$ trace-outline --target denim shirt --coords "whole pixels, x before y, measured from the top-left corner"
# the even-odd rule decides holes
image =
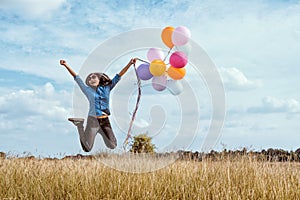
[[[110,91],[111,91],[118,82],[120,80],[121,76],[117,73],[114,78],[112,80],[111,84],[110,84],[103,86],[98,86],[96,90],[91,87],[86,85],[78,75],[75,76],[74,79],[80,88],[87,98],[89,102],[89,110],[88,115],[91,116],[100,116],[104,114],[110,115],[109,104]]]

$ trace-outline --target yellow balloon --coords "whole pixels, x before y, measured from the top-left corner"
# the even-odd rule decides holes
[[[170,66],[167,71],[168,75],[173,79],[175,80],[179,80],[183,78],[184,77],[186,73],[186,69],[184,67],[182,68],[177,68]]]
[[[149,69],[151,74],[154,76],[162,76],[166,71],[166,64],[161,60],[153,60],[150,64],[150,65]]]
[[[172,48],[174,45],[172,41],[172,35],[175,29],[173,28],[175,27],[167,26],[169,27],[165,27],[162,32],[161,35],[162,40],[166,46],[169,46],[167,47]]]

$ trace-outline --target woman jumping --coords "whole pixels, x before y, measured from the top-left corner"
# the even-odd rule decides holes
[[[109,102],[110,92],[119,81],[121,77],[125,74],[131,65],[135,64],[136,58],[130,60],[128,64],[111,80],[106,74],[102,73],[92,73],[88,75],[84,83],[78,74],[75,73],[65,60],[60,60],[60,64],[63,65],[74,78],[81,90],[87,98],[89,102],[89,109],[86,127],[84,130],[84,118],[69,118],[68,120],[72,122],[77,127],[82,148],[86,152],[90,152],[93,146],[96,134],[99,133],[101,134],[105,143],[108,148],[113,149],[117,146],[117,141],[112,129],[108,116],[110,115]]]

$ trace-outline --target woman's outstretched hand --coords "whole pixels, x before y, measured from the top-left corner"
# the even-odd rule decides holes
[[[137,58],[132,58],[130,61],[130,63],[131,65],[136,63]]]
[[[60,60],[60,65],[66,66],[67,62],[64,60]]]

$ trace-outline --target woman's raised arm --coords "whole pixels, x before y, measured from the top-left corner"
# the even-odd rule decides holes
[[[123,76],[127,71],[132,64],[135,64],[136,60],[136,58],[132,58],[134,59],[131,59],[127,65],[119,72],[119,76]]]
[[[65,67],[74,78],[77,74],[73,71],[73,70],[67,63],[65,60],[60,60],[60,65],[66,66]]]

